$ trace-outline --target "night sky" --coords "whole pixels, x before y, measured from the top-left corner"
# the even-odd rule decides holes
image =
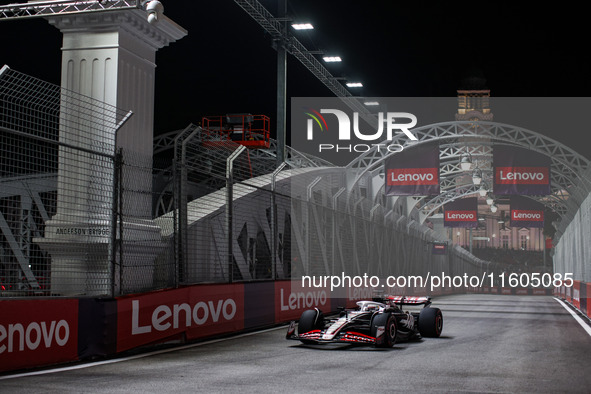
[[[587,41],[589,36],[587,16],[581,9],[544,7],[539,3],[523,4],[515,2],[396,2],[388,0],[290,0],[289,13],[298,19],[314,23],[315,31],[292,33],[310,50],[320,50],[343,57],[343,63],[326,65],[333,75],[363,82],[364,88],[349,90],[356,95],[379,97],[454,97],[463,77],[476,74],[484,76],[493,97],[589,97],[591,61]],[[262,28],[231,0],[199,1],[179,1],[163,0],[166,15],[189,31],[188,36],[157,53],[157,62],[155,134],[183,128],[190,123],[198,123],[202,116],[241,112],[270,115],[274,130],[276,82],[276,53],[271,47],[271,41]],[[0,64],[59,85],[61,34],[43,19],[0,22],[1,51]],[[288,97],[331,97],[331,93],[292,57],[288,62]],[[552,137],[575,148],[586,131],[572,130]],[[260,0],[270,12],[276,13],[276,1]]]

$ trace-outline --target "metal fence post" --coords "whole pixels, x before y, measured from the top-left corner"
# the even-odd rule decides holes
[[[307,225],[306,234],[306,250],[307,254],[306,258],[305,273],[306,275],[310,275],[313,271],[312,262],[312,240],[313,238],[311,233],[313,228],[312,225],[313,216],[311,213],[312,207],[314,203],[313,200],[313,190],[316,185],[323,179],[319,176],[314,179],[307,187],[306,194],[306,227]]]
[[[338,217],[339,217],[337,208],[338,204],[338,200],[341,195],[346,190],[343,186],[333,195],[332,200],[332,206],[333,210],[332,213],[333,217],[331,225],[332,237],[331,243],[332,257],[332,270],[331,274],[334,275],[336,271],[335,270],[335,261],[337,258],[337,246],[336,242],[337,236],[340,236],[340,234],[337,235],[337,230],[339,227],[337,223]],[[343,269],[344,272],[344,266]]]
[[[111,223],[111,248],[112,266],[111,289],[111,294],[113,298],[117,295],[116,289],[117,267],[119,272],[119,294],[121,294],[122,284],[122,261],[120,257],[118,262],[118,249],[121,255],[122,244],[121,246],[122,233],[118,236],[118,221],[122,222],[121,213],[121,204],[122,184],[121,180],[122,176],[122,153],[120,148],[115,154],[113,160],[114,167],[113,186],[113,199]]]
[[[174,254],[174,287],[178,289],[179,283],[179,264],[181,257],[179,237],[179,220],[180,198],[179,163],[176,156],[173,163],[173,205],[174,203],[173,212],[173,232]]]
[[[282,162],[278,168],[272,173],[271,192],[271,242],[272,264],[272,277],[274,280],[277,279],[277,246],[278,242],[277,241],[278,234],[277,216],[276,195],[275,191],[276,185],[276,177],[281,170],[286,166],[286,162]]]
[[[228,283],[233,283],[233,231],[232,227],[233,223],[232,221],[233,207],[233,161],[247,148],[241,144],[226,160],[226,224],[228,248]]]
[[[178,269],[176,274],[178,279],[177,286],[185,281],[185,277],[187,260],[187,232],[188,228],[187,217],[187,205],[188,203],[186,190],[187,174],[187,168],[184,159],[185,155],[183,153],[183,161],[179,165],[177,174],[179,183],[178,185],[179,201],[180,203],[178,209],[178,226],[179,226],[177,235],[178,245]],[[185,144],[183,143],[183,149]]]
[[[174,139],[175,150],[174,151],[173,181],[174,187],[173,198],[175,203],[173,218],[174,226],[175,258],[175,287],[178,287],[185,279],[185,270],[187,263],[187,214],[187,199],[186,186],[187,178],[186,155],[187,143],[191,141],[199,132],[201,128],[190,125]]]
[[[187,198],[185,185],[187,180],[187,172],[184,160],[184,153],[179,160],[175,160],[173,171],[174,195],[175,206],[173,218],[174,224],[175,260],[174,288],[178,288],[184,280],[184,276],[186,261],[186,250],[187,244],[186,240],[187,222]],[[184,148],[184,140],[183,145]]]

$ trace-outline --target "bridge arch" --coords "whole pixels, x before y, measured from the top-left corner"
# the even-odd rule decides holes
[[[485,163],[481,168],[487,178],[492,179],[492,145],[505,145],[525,148],[549,157],[551,161],[551,174],[552,196],[537,196],[533,197],[560,215],[565,215],[568,207],[567,200],[574,198],[578,201],[591,191],[591,180],[588,175],[591,164],[589,160],[577,152],[553,139],[533,131],[521,127],[495,122],[454,121],[433,124],[413,129],[413,134],[417,137],[417,141],[413,141],[401,134],[396,136],[390,141],[386,141],[361,155],[347,165],[348,180],[347,187],[350,192],[354,192],[361,182],[368,183],[367,177],[376,179],[379,186],[374,189],[374,199],[383,191],[383,164],[386,159],[400,152],[390,152],[384,147],[391,144],[401,145],[406,149],[430,143],[438,143],[440,148],[440,169],[442,193],[434,199],[416,198],[415,203],[423,202],[417,208],[421,211],[424,206],[436,202],[438,206],[460,197],[452,191],[458,187],[458,177],[465,176],[466,172],[460,169],[459,163],[461,156],[467,153]],[[428,212],[422,211],[422,220],[428,216]],[[478,190],[469,190],[470,195]]]

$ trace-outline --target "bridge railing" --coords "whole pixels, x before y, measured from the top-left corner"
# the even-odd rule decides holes
[[[199,127],[192,125],[177,135],[171,165],[162,165],[150,156],[116,148],[117,131],[131,114],[4,67],[0,76],[0,229],[0,293],[1,297],[68,296],[84,297],[114,296],[199,283],[218,283],[296,279],[302,275],[425,275],[432,271],[475,272],[485,267],[478,259],[452,248],[443,256],[433,256],[428,243],[441,240],[435,233],[403,214],[398,208],[375,201],[361,190],[346,191],[346,168],[333,166],[322,160],[288,148],[287,162],[280,168],[275,167],[274,150],[249,150],[231,141],[215,141],[202,134]]]

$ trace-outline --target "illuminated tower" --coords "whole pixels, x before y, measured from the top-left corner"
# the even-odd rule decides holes
[[[482,76],[476,73],[464,78],[461,82],[460,89],[457,90],[458,98],[458,111],[454,118],[458,121],[467,121],[471,120],[478,121],[493,121],[493,115],[490,108],[490,91],[486,86],[486,79]]]

